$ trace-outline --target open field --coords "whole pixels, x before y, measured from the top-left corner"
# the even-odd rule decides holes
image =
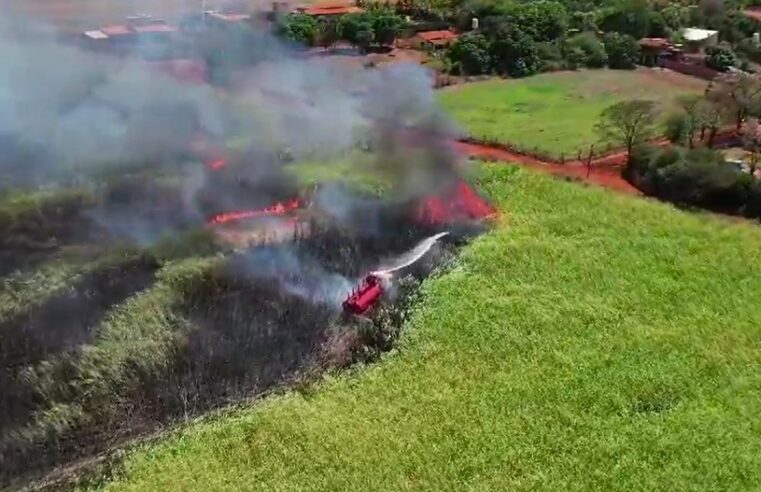
[[[481,181],[505,214],[498,229],[471,244],[449,272],[425,283],[423,296],[410,319],[399,350],[379,364],[356,373],[327,379],[307,394],[290,393],[264,401],[261,405],[188,427],[164,443],[136,450],[107,491],[243,490],[749,490],[761,482],[761,349],[761,301],[753,294],[761,288],[761,267],[757,261],[761,236],[759,228],[676,211],[669,206],[566,183],[510,167],[487,166]]]
[[[594,130],[600,114],[607,106],[622,100],[641,98],[657,100],[666,105],[679,95],[704,90],[706,82],[677,73],[650,69],[642,69],[635,71],[587,71],[551,73],[518,80],[496,80],[451,87],[440,92],[440,102],[454,117],[468,134],[474,138],[513,145],[518,150],[534,150],[557,157],[564,153],[566,158],[575,158],[579,149],[588,150],[589,145],[599,140]]]

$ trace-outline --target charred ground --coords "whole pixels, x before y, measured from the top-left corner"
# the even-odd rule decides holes
[[[214,171],[200,163],[190,163],[169,174],[136,169],[120,175],[97,178],[78,188],[55,186],[21,200],[9,195],[0,207],[5,264],[2,293],[6,301],[0,314],[0,409],[0,458],[3,484],[20,483],[57,466],[94,454],[170,423],[306,378],[327,368],[365,360],[390,347],[401,323],[404,300],[419,279],[431,272],[483,226],[458,216],[449,224],[422,222],[419,201],[406,197],[375,195],[338,182],[304,186],[283,168],[268,176],[247,177],[234,163]],[[404,271],[386,292],[385,306],[361,318],[344,315],[339,303],[361,278],[385,261],[408,250],[425,237],[453,227],[457,229],[418,264]],[[236,221],[224,227],[294,227],[289,237],[252,243],[245,247],[227,244],[211,220],[224,211],[248,209],[291,198],[299,201],[300,208],[287,217],[267,217]]]

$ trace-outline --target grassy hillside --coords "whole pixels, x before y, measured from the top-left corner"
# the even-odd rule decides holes
[[[653,99],[667,104],[679,95],[704,90],[705,83],[696,79],[675,73],[645,69],[636,71],[593,71],[563,72],[551,73],[523,79],[505,81],[499,80],[468,84],[441,91],[439,100],[472,137],[509,144],[523,150],[534,150],[556,156],[576,157],[579,148],[585,150],[599,139],[594,130],[600,114],[608,106],[619,101],[638,98]]]
[[[427,282],[423,298],[410,320],[399,351],[376,366],[326,381],[308,396],[295,393],[269,399],[257,407],[191,426],[163,443],[138,450],[128,458],[117,480],[103,487],[110,491],[199,490],[608,490],[748,490],[761,482],[761,302],[756,294],[761,288],[761,232],[757,228],[679,212],[660,204],[581,187],[506,167],[487,167],[484,186],[505,212],[501,227],[469,246],[451,272]]]

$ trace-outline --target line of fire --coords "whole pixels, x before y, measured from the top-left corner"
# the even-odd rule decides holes
[[[435,193],[413,200],[390,202],[381,199],[371,200],[366,197],[348,196],[348,200],[365,201],[364,210],[353,217],[336,217],[332,210],[321,207],[320,197],[323,186],[316,186],[306,190],[266,189],[265,181],[259,181],[253,194],[273,197],[272,203],[256,208],[239,208],[222,210],[208,217],[206,227],[214,231],[216,236],[239,251],[303,241],[320,234],[314,231],[340,231],[335,237],[345,236],[347,242],[370,242],[375,252],[369,255],[369,262],[361,262],[366,270],[374,262],[414,255],[412,260],[398,260],[405,263],[402,268],[394,268],[404,273],[414,270],[414,263],[428,255],[437,241],[432,241],[421,248],[426,239],[446,235],[453,244],[481,229],[497,216],[497,211],[461,177],[453,177],[450,182]],[[361,275],[340,305],[347,314],[364,315],[379,303],[389,289],[393,276],[384,271],[372,270]],[[227,173],[234,173],[225,156],[206,157],[204,164],[212,179],[223,179]],[[344,187],[340,192],[349,195],[357,192]],[[377,222],[371,227],[365,227],[368,222]],[[393,231],[391,240],[387,231]]]

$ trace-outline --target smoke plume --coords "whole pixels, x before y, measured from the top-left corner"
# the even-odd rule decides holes
[[[23,186],[32,188],[58,182],[90,183],[95,175],[118,175],[132,168],[163,172],[160,184],[152,174],[134,177],[131,185],[106,192],[112,198],[87,212],[96,224],[115,235],[146,245],[176,230],[203,222],[205,213],[220,213],[243,205],[264,206],[296,186],[284,170],[284,152],[292,159],[318,159],[328,161],[369,146],[374,156],[375,170],[393,185],[386,196],[394,200],[411,200],[436,191],[457,177],[458,158],[449,143],[457,131],[437,108],[429,74],[419,66],[399,64],[367,70],[324,61],[325,57],[311,58],[279,43],[269,32],[241,26],[226,41],[225,50],[213,52],[211,80],[223,85],[187,83],[162,73],[134,55],[117,57],[84,50],[62,39],[51,27],[17,18],[7,18],[0,23],[0,134],[0,187]],[[360,224],[378,234],[384,233],[372,215],[373,204],[336,188],[323,187],[315,201],[342,220],[371,212]],[[276,257],[266,254],[249,255],[249,261],[261,270],[286,279],[298,268],[345,290],[346,281],[319,272],[307,259],[285,252]],[[227,157],[236,174],[232,179],[206,171],[192,147],[201,140]],[[309,297],[322,289],[309,286]]]

